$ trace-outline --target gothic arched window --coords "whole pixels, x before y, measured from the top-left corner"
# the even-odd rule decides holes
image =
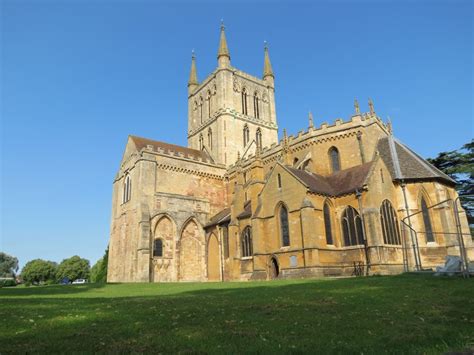
[[[242,91],[242,113],[245,115],[247,115],[247,92],[245,88],[243,88]]]
[[[256,138],[257,148],[262,148],[262,135],[261,130],[259,127],[256,132]]]
[[[424,225],[424,227],[426,238],[426,242],[435,242],[432,227],[429,211],[424,197],[422,197],[421,200],[421,208]]]
[[[247,124],[245,124],[243,131],[243,146],[245,147],[249,142],[249,129]]]
[[[282,188],[282,186],[281,175],[279,174],[277,174],[277,178],[278,188]]]
[[[244,230],[242,234],[242,257],[248,257],[252,256],[253,252],[252,243],[252,238],[251,227],[247,226]]]
[[[259,118],[259,99],[256,91],[254,94],[254,116],[255,118]]]
[[[362,226],[362,220],[359,214],[355,208],[348,206],[344,211],[341,219],[344,242],[345,246],[361,245],[364,244],[364,239],[365,239]]]
[[[163,243],[162,239],[156,239],[154,240],[153,251],[153,256],[156,257],[162,257],[163,255]]]
[[[330,245],[334,244],[333,239],[332,232],[331,217],[331,213],[329,204],[326,202],[324,205],[323,211],[324,217],[325,232],[326,238],[326,243]]]
[[[397,217],[396,212],[392,205],[388,200],[384,200],[381,206],[380,211],[380,215],[384,242],[385,244],[400,245],[401,243],[400,233],[398,221]]]
[[[336,147],[331,147],[328,152],[329,158],[330,159],[332,172],[334,173],[340,170],[340,158],[338,150]]]
[[[280,228],[281,236],[282,246],[289,246],[290,244],[289,228],[288,217],[288,212],[285,206],[281,205],[279,213],[280,224]]]
[[[129,175],[127,175],[124,181],[123,188],[123,196],[122,203],[124,203],[128,202],[131,198],[131,187],[132,187],[131,183],[131,179]]]
[[[208,133],[208,147],[211,151],[212,149],[212,145],[213,147],[212,140],[213,142],[212,137],[212,130],[213,129],[209,128]]]

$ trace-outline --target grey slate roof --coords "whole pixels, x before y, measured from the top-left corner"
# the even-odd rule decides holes
[[[244,211],[237,216],[237,219],[243,219],[251,217],[252,213],[251,206],[251,201],[247,201],[245,205],[244,206]]]
[[[378,143],[377,148],[380,155],[390,172],[393,180],[426,180],[439,179],[450,184],[455,184],[455,181],[422,158],[395,138],[391,136],[381,138]]]
[[[230,208],[225,208],[219,212],[212,217],[211,218],[209,222],[204,226],[205,228],[231,221],[230,220]]]
[[[130,137],[135,144],[138,150],[142,149],[148,145],[152,145],[155,149],[159,148],[163,149],[164,154],[172,155],[171,152],[176,153],[182,153],[186,157],[194,159],[210,160],[212,158],[204,151],[176,145],[164,142],[151,140],[146,138],[130,135]]]
[[[302,170],[290,167],[286,167],[287,170],[303,182],[311,192],[329,196],[339,196],[355,192],[357,189],[361,189],[365,184],[368,176],[374,163],[371,162],[349,168],[338,172],[328,176],[323,176]]]

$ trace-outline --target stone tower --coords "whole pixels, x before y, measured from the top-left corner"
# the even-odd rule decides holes
[[[243,157],[254,154],[257,147],[265,147],[278,142],[278,130],[276,118],[274,90],[274,77],[267,46],[264,49],[264,69],[262,79],[248,74],[232,67],[230,54],[227,44],[223,23],[220,30],[220,39],[217,57],[218,64],[216,69],[205,79],[200,83],[197,78],[196,60],[193,52],[190,77],[188,84],[188,147],[195,149],[207,151],[214,161],[227,166],[235,163],[239,155]]]

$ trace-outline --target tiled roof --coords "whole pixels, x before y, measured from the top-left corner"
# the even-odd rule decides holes
[[[361,188],[365,185],[367,177],[374,163],[370,162],[340,171],[334,174],[327,176],[323,176],[302,170],[289,167],[287,167],[288,170],[305,184],[311,192],[331,196],[340,196],[346,194],[352,193]]]
[[[384,137],[379,140],[377,147],[378,152],[389,170],[393,179],[396,180],[413,180],[440,179],[451,184],[455,184],[455,181],[445,174],[433,166],[395,138],[391,137]]]
[[[251,206],[251,201],[247,201],[245,205],[244,206],[244,211],[237,216],[237,219],[243,219],[251,217],[252,213]]]
[[[150,139],[134,136],[131,135],[130,137],[134,143],[138,150],[140,150],[148,145],[152,145],[156,151],[157,148],[163,149],[164,153],[170,155],[178,153],[182,153],[185,157],[197,160],[199,157],[203,160],[211,160],[208,154],[204,151],[194,149],[172,144],[167,143],[159,141],[155,141]]]
[[[210,220],[205,226],[205,228],[213,226],[226,222],[230,221],[230,208],[225,208],[213,216]]]

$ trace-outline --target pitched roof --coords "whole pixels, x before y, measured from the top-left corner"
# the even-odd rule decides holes
[[[380,155],[390,172],[393,180],[415,180],[440,179],[450,184],[455,184],[455,181],[422,158],[395,138],[390,136],[381,138],[378,142],[377,149]]]
[[[219,212],[212,217],[211,218],[209,222],[205,225],[205,228],[213,226],[230,221],[230,208],[225,208]]]
[[[186,157],[193,159],[201,158],[203,161],[208,160],[212,161],[212,158],[204,151],[194,149],[172,144],[167,143],[159,141],[155,141],[150,139],[134,136],[131,135],[130,137],[136,146],[137,150],[140,150],[148,145],[152,145],[154,149],[161,148],[164,152],[164,154],[173,155],[171,154],[182,153]]]
[[[247,201],[245,205],[244,206],[244,211],[240,213],[237,217],[237,219],[242,219],[251,217],[252,213],[251,206],[251,201]]]
[[[368,176],[374,163],[371,162],[349,168],[338,172],[328,176],[324,176],[291,167],[286,167],[288,171],[302,181],[308,188],[311,192],[331,196],[340,196],[346,194],[352,193],[361,188],[365,185]]]

